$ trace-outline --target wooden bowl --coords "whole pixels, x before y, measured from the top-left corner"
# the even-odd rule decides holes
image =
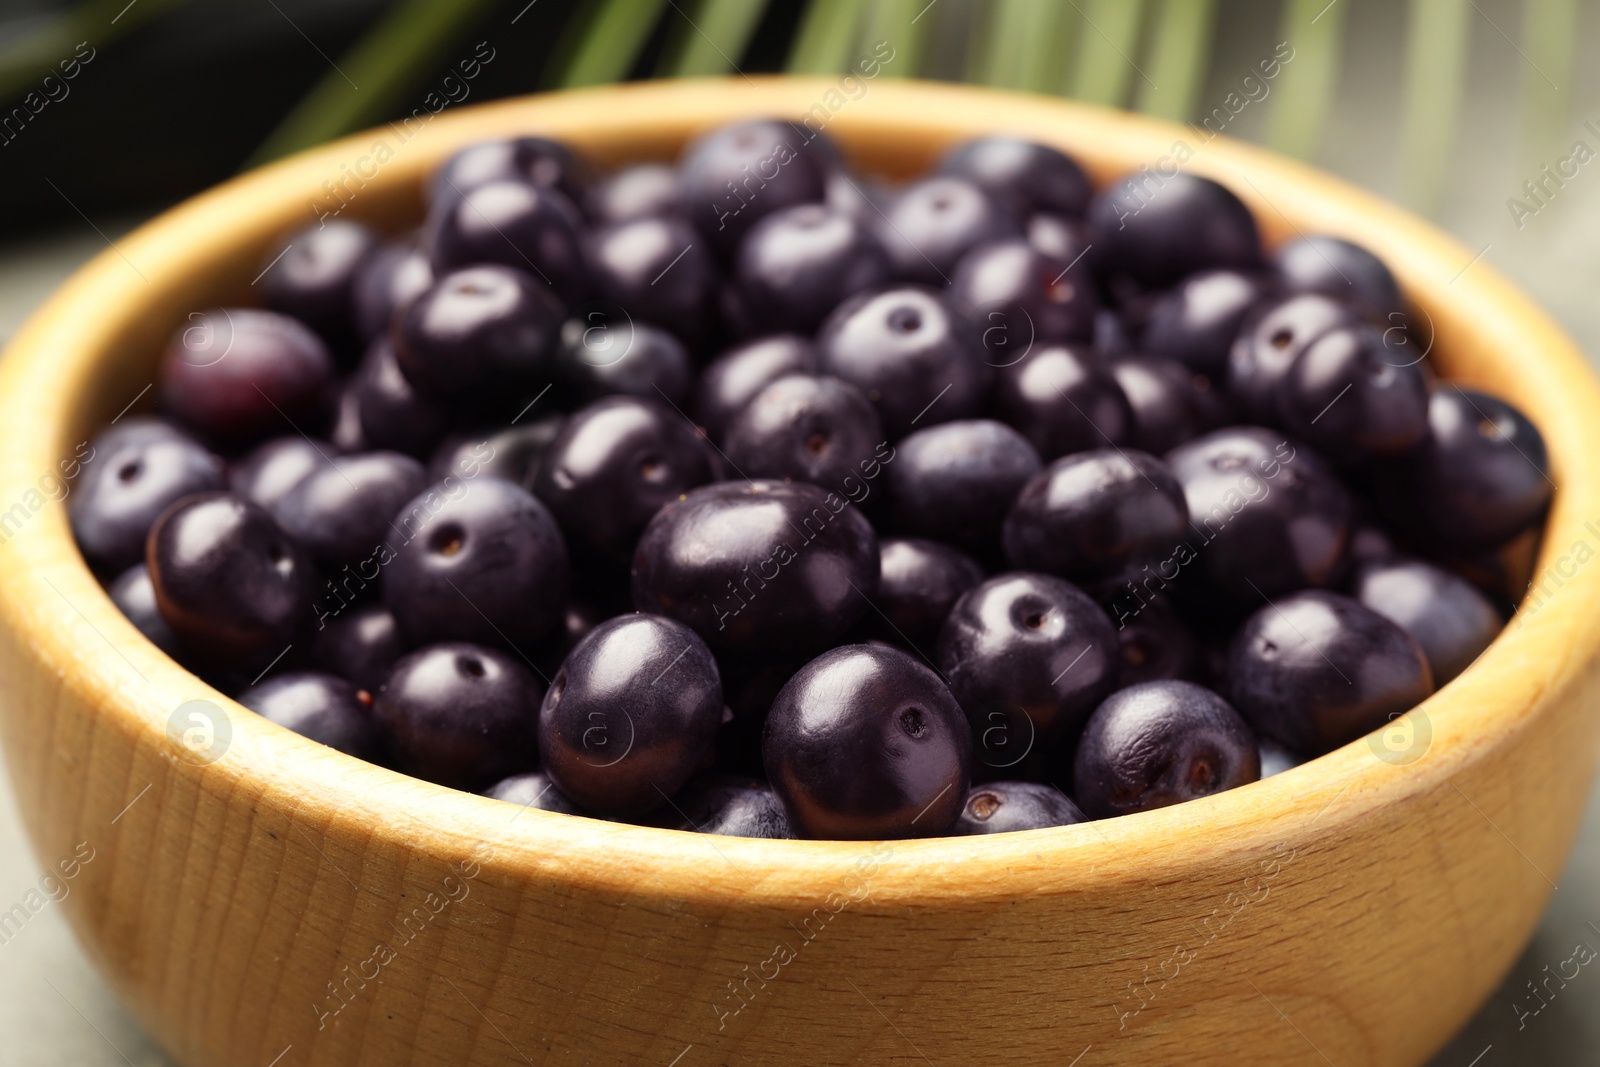
[[[613,87],[454,110],[420,126],[372,130],[250,174],[186,203],[116,244],[73,278],[15,339],[0,371],[0,669],[10,770],[39,861],[75,874],[64,908],[87,951],[135,1015],[182,1065],[745,1064],[1416,1064],[1441,1045],[1493,989],[1532,932],[1572,841],[1595,765],[1600,566],[1587,567],[1600,530],[1600,393],[1577,350],[1540,310],[1470,251],[1393,207],[1308,168],[1196,130],[1052,100],[971,89],[874,81],[858,100],[827,80],[747,79]],[[1429,358],[1443,374],[1505,395],[1543,428],[1559,486],[1540,560],[1542,592],[1474,666],[1390,730],[1270,779],[1195,803],[1100,823],[984,838],[866,843],[756,841],[693,835],[542,813],[434,786],[342,756],[266,723],[170,661],[117,612],[76,551],[58,495],[78,446],[128,405],[146,405],[158,350],[190,314],[217,303],[251,301],[251,281],[288,232],[346,200],[341,214],[398,230],[419,218],[421,179],[456,147],[485,136],[538,131],[568,139],[603,165],[672,154],[692,133],[739,116],[812,114],[862,167],[906,177],[960,138],[1008,130],[1075,152],[1100,180],[1164,157],[1227,183],[1254,209],[1269,242],[1310,231],[1346,235],[1382,254],[1437,334]]]

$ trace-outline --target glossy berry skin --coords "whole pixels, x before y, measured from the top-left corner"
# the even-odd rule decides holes
[[[486,475],[505,479],[531,490],[539,467],[565,423],[564,415],[552,413],[540,416],[530,413],[526,419],[505,427],[483,427],[453,432],[442,441],[429,460],[428,470],[431,481],[441,481],[450,476],[465,479]]]
[[[690,781],[660,814],[661,824],[669,828],[717,835],[771,839],[788,839],[796,836],[781,802],[769,785],[757,779],[731,775],[714,775]]]
[[[1160,297],[1149,310],[1139,348],[1148,356],[1175,360],[1201,373],[1220,377],[1226,367],[1228,354],[1246,314],[1263,297],[1264,287],[1254,276],[1235,270],[1210,270],[1188,277]]]
[[[1167,557],[1188,532],[1189,513],[1182,485],[1164,463],[1146,453],[1116,449],[1102,449],[1072,454],[1055,461],[1024,484],[1004,523],[1004,542],[1007,558],[1016,569],[1042,572],[1081,581],[1104,577],[1140,561]]]
[[[625,167],[596,181],[583,202],[585,213],[592,222],[603,225],[630,221],[636,219],[677,214],[682,207],[677,169],[669,165],[657,163],[645,163]]]
[[[491,182],[510,179],[528,182],[539,188],[555,189],[577,204],[584,201],[594,181],[592,170],[586,161],[561,142],[536,136],[525,136],[511,139],[481,141],[458,152],[435,173],[430,184],[431,198],[435,204],[449,202],[474,189]]]
[[[1427,433],[1429,397],[1426,377],[1409,356],[1391,349],[1377,327],[1335,327],[1310,344],[1277,383],[1276,398],[1280,424],[1336,462],[1354,464],[1380,456],[1393,456],[1413,448]]]
[[[940,632],[935,659],[970,721],[980,763],[994,770],[1022,767],[1024,759],[1038,760],[1073,738],[1092,709],[1116,686],[1119,655],[1117,636],[1106,613],[1079,588],[1051,575],[1016,572],[995,576],[968,592],[958,601]]]
[[[725,126],[705,134],[686,147],[678,163],[682,211],[724,259],[731,256],[743,236],[763,217],[795,204],[819,202],[823,199],[825,166],[821,153],[813,150],[813,134],[802,126],[778,120],[755,120]]]
[[[1090,818],[1107,818],[1163,807],[1206,796],[1258,780],[1261,771],[1256,737],[1243,717],[1216,693],[1186,681],[1146,682],[1120,690],[1100,705],[1087,722],[1073,762],[1074,791],[1083,810]]]
[[[1089,206],[1086,218],[1100,237],[1099,264],[1113,292],[1145,292],[1169,287],[1189,275],[1213,268],[1251,269],[1261,261],[1260,243],[1255,219],[1235,194],[1212,180],[1180,172],[1170,176],[1144,169],[1098,192]]]
[[[1260,778],[1263,779],[1300,765],[1304,761],[1271,741],[1262,741],[1259,746]]]
[[[136,416],[101,432],[93,440],[67,503],[69,518],[80,550],[93,566],[114,574],[144,558],[146,535],[158,516],[173,502],[192,493],[221,489],[224,484],[223,463],[201,445],[163,420]]]
[[[878,236],[887,252],[896,277],[907,282],[936,287],[949,283],[959,261],[970,251],[984,243],[1023,235],[1021,220],[1009,204],[992,196],[978,185],[963,178],[946,176],[921,179],[905,187],[876,221]]]
[[[660,404],[633,397],[612,397],[598,401],[570,416],[548,451],[535,477],[534,492],[550,507],[576,551],[623,564],[630,559],[638,537],[659,508],[713,478],[709,451],[684,418]]]
[[[1174,360],[1127,355],[1111,362],[1109,370],[1130,406],[1132,423],[1128,444],[1154,455],[1162,455],[1184,442],[1231,422],[1231,406],[1225,394],[1214,385],[1212,379]]]
[[[311,671],[301,671],[274,676],[253,685],[237,696],[240,703],[273,722],[321,744],[364,760],[375,760],[379,754],[378,732],[372,718],[373,695],[340,677]]]
[[[1457,551],[1489,548],[1501,545],[1540,519],[1553,493],[1547,450],[1539,430],[1515,407],[1493,396],[1443,383],[1433,390],[1428,404],[1428,431],[1418,448],[1397,463],[1380,470],[1379,501],[1393,522]]]
[[[441,203],[429,217],[426,238],[435,274],[443,274],[480,264],[499,264],[528,272],[541,284],[569,302],[583,297],[586,281],[579,235],[582,220],[572,202],[558,191],[524,182],[501,180],[478,186],[454,201]]]
[[[1276,601],[1252,614],[1235,637],[1227,666],[1232,703],[1262,735],[1307,758],[1327,752],[1377,729],[1422,701],[1435,687],[1423,649],[1395,623],[1350,598],[1322,590],[1308,590]]]
[[[838,304],[855,293],[885,285],[893,276],[889,260],[877,238],[864,223],[820,204],[803,204],[772,212],[751,228],[738,247],[732,274],[744,315],[764,332],[812,333]]]
[[[1095,235],[1081,218],[1065,216],[1042,211],[1028,217],[1025,226],[1025,235],[1029,243],[1038,251],[1051,258],[1067,264],[1079,264],[1093,271],[1096,262],[1093,252]]]
[[[981,331],[986,361],[1000,368],[1022,360],[1035,345],[1092,338],[1099,301],[1092,277],[1086,268],[1043,254],[1021,236],[987,243],[974,248],[958,262],[950,279],[949,297]]]
[[[288,435],[266,441],[229,466],[228,487],[233,493],[271,510],[296,484],[314,471],[329,464],[338,451],[332,444],[294,435]]]
[[[359,688],[376,693],[386,681],[395,664],[408,649],[392,613],[380,604],[355,605],[331,618],[319,618],[319,627],[313,639],[312,658],[318,670],[343,677]]]
[[[898,650],[872,645],[847,645],[828,652],[807,664],[783,687],[768,714],[762,743],[763,761],[769,778],[799,836],[839,840],[861,840],[940,836],[958,819],[971,775],[972,753],[968,727],[960,707],[937,675],[912,656]]]
[[[1085,210],[1092,194],[1092,186],[1082,167],[1072,158],[1052,147],[1014,137],[988,136],[960,144],[947,153],[936,168],[939,174],[962,178],[977,184],[992,196],[1009,204],[1019,216],[1028,216],[1040,211],[1068,216],[1081,216]]]
[[[996,386],[996,405],[1003,418],[1031,442],[1046,462],[1071,453],[1125,443],[1132,431],[1132,411],[1117,382],[1092,351],[1082,346],[1053,345],[1035,348],[1025,359],[1000,371]]]
[[[480,788],[536,766],[538,708],[545,688],[515,656],[470,643],[452,642],[427,646],[401,659],[375,700],[374,717],[397,769],[428,781],[460,789]]]
[[[1298,589],[1327,586],[1338,580],[1352,524],[1351,497],[1327,463],[1307,445],[1258,427],[1234,427],[1213,432],[1177,448],[1165,460],[1183,488],[1189,511],[1190,535],[1175,562],[1187,569],[1195,561],[1219,594],[1250,606]]]
[[[1024,485],[1042,469],[1038,452],[1022,435],[1005,424],[987,418],[947,422],[916,431],[900,441],[888,469],[889,520],[896,530],[911,536],[946,541],[980,554],[992,554],[998,549],[1004,517]]]
[[[895,439],[919,427],[980,414],[993,372],[981,359],[981,344],[975,330],[944,296],[914,287],[899,287],[872,293],[862,293],[842,303],[822,326],[817,337],[818,361],[821,371],[859,387],[877,407],[886,430]]]
[[[908,642],[914,649],[931,648],[945,620],[960,597],[983,581],[985,574],[977,562],[954,547],[935,541],[916,539],[884,539],[880,544],[880,574],[878,591],[874,601],[876,609],[862,620],[870,628],[880,631],[884,640]]]
[[[996,781],[972,787],[965,799],[961,814],[951,832],[952,836],[971,836],[1039,829],[1085,822],[1087,818],[1074,802],[1054,786],[1026,781]]]
[[[1361,566],[1352,582],[1351,593],[1359,602],[1398,625],[1418,643],[1427,658],[1436,687],[1441,687],[1462,672],[1488,647],[1504,626],[1504,621],[1490,600],[1464,579],[1422,560],[1399,559]]]
[[[109,584],[106,591],[116,606],[141,633],[161,650],[176,659],[181,658],[184,650],[176,635],[161,616],[156,602],[154,590],[147,565],[141,562],[128,568]]]
[[[744,343],[721,354],[701,372],[696,388],[694,404],[694,417],[712,439],[721,440],[727,424],[768,384],[791,373],[812,373],[816,367],[815,347],[809,339],[796,334],[779,334]]]
[[[338,453],[367,452],[370,448],[361,425],[359,406],[359,399],[354,378],[347,378],[338,392],[334,405],[334,409],[326,438]]]
[[[1135,611],[1122,610],[1122,603],[1114,600],[1108,609],[1117,627],[1121,658],[1119,681],[1124,686],[1165,679],[1185,679],[1195,675],[1199,668],[1200,651],[1194,636],[1172,608],[1163,599],[1146,602]]]
[[[593,297],[623,310],[635,323],[646,322],[671,331],[689,345],[703,339],[711,329],[719,278],[714,256],[698,233],[679,217],[640,217],[601,227],[585,235],[584,248]]]
[[[802,481],[842,492],[871,463],[878,447],[887,443],[876,411],[859,389],[836,378],[793,374],[770,383],[734,418],[726,433],[724,452],[729,463],[746,477]]]
[[[357,330],[352,316],[355,283],[380,245],[377,233],[360,223],[335,219],[298,231],[285,241],[286,249],[256,282],[264,306],[292,316],[319,333],[335,355],[352,359],[359,349],[356,345]]]
[[[243,308],[216,308],[197,314],[169,343],[157,374],[161,408],[205,437],[227,445],[246,445],[270,434],[291,432],[295,425],[313,424],[328,395],[333,376],[333,361],[323,340],[297,320],[275,312]]]
[[[400,368],[392,341],[385,334],[372,342],[349,386],[353,390],[364,441],[373,449],[393,450],[418,457],[427,455],[446,432],[451,414],[444,405],[420,394]]]
[[[1390,316],[1404,313],[1405,304],[1396,281],[1385,264],[1368,250],[1352,242],[1329,236],[1301,237],[1282,246],[1272,260],[1279,286],[1285,291],[1322,293],[1351,304],[1362,306],[1386,325],[1394,321]]]
[[[413,236],[383,245],[364,260],[352,284],[352,317],[359,342],[366,343],[388,331],[396,312],[431,286],[434,280],[433,267],[418,237]]]
[[[205,659],[243,671],[264,666],[287,648],[298,632],[311,622],[312,564],[306,552],[259,506],[221,491],[189,495],[164,511],[151,529],[147,544],[147,562],[160,614],[184,644]]]
[[[878,580],[879,548],[872,526],[844,496],[807,484],[758,480],[705,485],[660,508],[639,540],[632,568],[634,603],[640,610],[667,615],[687,624],[715,648],[729,653],[782,652],[792,654],[825,647],[845,634],[867,609]]]
[[[681,623],[656,615],[628,614],[604,622],[575,645],[556,674],[539,712],[539,736],[544,768],[563,793],[585,809],[604,815],[639,815],[663,805],[711,755],[724,707],[720,676],[712,652],[696,634]]]
[[[398,453],[378,451],[339,457],[306,475],[270,509],[281,527],[306,548],[314,560],[330,571],[372,556],[396,534],[390,523],[393,516],[428,484],[425,470],[417,460]]]
[[[516,775],[503,779],[484,791],[485,796],[517,805],[526,808],[569,815],[585,815],[574,802],[559,790],[547,774],[535,771]]]
[[[395,513],[389,544],[394,554],[383,572],[383,599],[411,645],[451,640],[510,646],[525,652],[561,621],[568,586],[568,555],[560,530],[545,505],[521,487],[497,478],[481,477],[459,484],[441,483],[424,491]]]
[[[1278,419],[1277,398],[1280,384],[1309,345],[1335,327],[1360,325],[1362,319],[1348,306],[1320,294],[1299,294],[1261,305],[1247,317],[1229,353],[1226,378],[1227,390],[1236,402],[1240,415],[1247,421],[1270,424]]]
[[[550,367],[562,318],[562,307],[544,284],[523,271],[504,266],[482,265],[444,275],[400,313],[394,327],[395,354],[402,372],[421,396],[438,400],[467,398],[510,385],[528,384]]]
[[[688,352],[680,340],[668,331],[641,321],[586,323],[580,319],[569,319],[563,329],[556,371],[577,404],[589,403],[606,396],[620,394],[681,406],[686,405],[693,378],[693,369]]]

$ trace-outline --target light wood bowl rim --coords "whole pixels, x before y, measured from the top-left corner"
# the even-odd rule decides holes
[[[104,594],[73,544],[64,506],[48,506],[9,542],[10,564],[0,568],[0,622],[23,637],[40,664],[101,710],[98,727],[139,743],[163,745],[169,712],[187,699],[209,699],[228,711],[234,739],[221,761],[193,770],[268,804],[292,806],[309,819],[439,857],[465,856],[478,841],[494,843],[493,866],[594,886],[730,906],[802,902],[861,856],[864,843],[714,838],[533,811],[432,785],[327,750],[263,720],[176,665],[139,634]],[[1274,778],[1197,802],[1095,824],[987,837],[892,842],[896,863],[875,876],[873,894],[880,903],[991,900],[1171,877],[1286,840],[1344,834],[1370,812],[1442,786],[1526,728],[1540,701],[1507,703],[1506,693],[1554,691],[1572,682],[1600,645],[1591,605],[1600,600],[1600,568],[1587,568],[1521,627],[1516,619],[1473,667],[1416,709],[1432,723],[1433,745],[1423,760],[1405,767],[1381,762],[1362,740]],[[1272,241],[1315,216],[1319,230],[1356,238],[1386,258],[1415,302],[1436,320],[1470,312],[1482,337],[1527,384],[1514,398],[1533,414],[1548,442],[1560,491],[1550,514],[1540,569],[1581,536],[1583,517],[1600,514],[1600,393],[1580,352],[1547,316],[1475,254],[1407,213],[1324,173],[1220,137],[1203,145],[1187,169],[1223,180],[1251,205]],[[149,290],[192,274],[197,255],[227,249],[241,228],[273,229],[332,173],[368,150],[380,130],[358,134],[242,176],[174,208],[117,243],[75,274],[16,334],[0,367],[0,502],[18,500],[67,454],[83,417],[74,410],[115,344],[112,326],[131,323]],[[606,159],[656,156],[686,133],[743,115],[797,114],[839,84],[829,79],[760,78],[635,84],[465,107],[440,115],[380,173],[377,184],[415,182],[454,146],[503,132],[549,130]],[[834,115],[829,128],[852,152],[868,155],[911,137],[946,144],[974,130],[1010,131],[1073,146],[1099,180],[1198,134],[1192,128],[1056,100],[980,89],[880,80]]]

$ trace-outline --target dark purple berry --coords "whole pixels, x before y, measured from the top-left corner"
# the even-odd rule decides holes
[[[618,393],[682,407],[687,403],[694,376],[690,356],[680,340],[665,330],[640,321],[588,321],[571,318],[563,328],[556,370],[579,405]]]
[[[113,574],[144,558],[146,537],[153,523],[169,505],[188,494],[223,488],[223,462],[183,432],[156,418],[133,417],[96,435],[80,468],[80,479],[66,506],[79,549],[93,566]]]
[[[583,296],[586,278],[579,238],[581,220],[575,207],[561,192],[517,180],[501,180],[481,185],[450,201],[442,202],[430,217],[426,239],[435,273],[442,274],[482,264],[498,264],[529,273],[538,284],[569,302]]]
[[[319,628],[313,640],[312,658],[318,669],[344,678],[360,688],[375,693],[384,684],[396,663],[407,650],[392,613],[380,604],[368,604],[353,607],[334,616],[318,617]]]
[[[260,506],[220,491],[187,496],[163,512],[151,529],[147,545],[147,561],[160,614],[185,645],[207,660],[241,670],[263,667],[283,652],[312,619],[310,607],[314,571],[308,555]]]
[[[877,220],[878,236],[887,252],[896,277],[904,281],[939,287],[949,282],[961,258],[983,243],[1022,235],[1021,219],[1010,204],[991,195],[976,183],[963,178],[946,176],[921,179],[902,190]]]
[[[589,218],[597,224],[620,223],[642,218],[676,214],[683,208],[677,170],[668,164],[645,163],[627,167],[595,182],[583,204]]]
[[[1037,345],[1092,338],[1099,299],[1087,269],[1043,254],[1021,237],[981,244],[958,262],[950,282],[949,297],[980,330],[986,359],[993,366],[1005,367],[1023,359]]]
[[[171,339],[157,374],[162,408],[209,439],[232,445],[248,444],[269,435],[312,428],[329,394],[334,365],[324,341],[300,322],[281,313],[244,308],[217,308],[198,314]]]
[[[687,222],[675,217],[642,217],[598,228],[587,235],[584,244],[593,295],[601,301],[609,302],[635,322],[652,323],[674,333],[687,344],[696,344],[708,334],[715,309],[719,282],[715,261],[703,238]]]
[[[308,671],[283,674],[255,684],[237,696],[240,703],[273,722],[321,744],[364,760],[374,760],[379,754],[378,733],[371,715],[372,695],[341,677]]]
[[[1122,689],[1103,702],[1089,719],[1075,755],[1073,774],[1077,802],[1091,818],[1109,818],[1197,799],[1258,780],[1261,771],[1256,737],[1239,713],[1215,693],[1192,683],[1171,680],[1147,682]]]
[[[1339,238],[1325,236],[1301,237],[1284,245],[1274,255],[1274,265],[1280,284],[1285,291],[1321,293],[1363,307],[1386,324],[1392,321],[1391,315],[1404,313],[1405,305],[1395,279],[1383,262],[1363,247]]]
[[[1190,275],[1212,268],[1248,269],[1260,263],[1261,251],[1256,223],[1248,208],[1230,191],[1214,181],[1178,171],[1169,174],[1147,167],[1098,192],[1088,208],[1087,219],[1099,236],[1098,261],[1114,292],[1131,294],[1165,288]]]
[[[485,791],[484,796],[532,809],[569,815],[585,815],[575,803],[558,789],[548,775],[542,772],[528,772],[503,779]]]
[[[402,372],[423,397],[445,399],[471,396],[532,382],[551,367],[563,311],[546,286],[525,272],[504,266],[480,265],[444,275],[399,314],[394,328],[395,354]]]
[[[374,717],[399,770],[438,784],[465,789],[481,788],[513,774],[534,768],[538,758],[537,731],[539,703],[544,686],[514,657],[474,644],[455,642],[425,647],[401,659],[375,701]]]
[[[229,467],[228,488],[235,494],[271,510],[291,489],[315,470],[328,466],[338,451],[332,444],[294,435],[269,439]]]
[[[753,838],[784,839],[796,837],[781,802],[769,785],[756,779],[727,775],[717,775],[693,780],[661,811],[662,823],[670,828],[703,833]]]
[[[768,714],[763,741],[764,767],[796,830],[803,837],[841,840],[931,837],[947,833],[959,816],[971,775],[972,749],[968,726],[954,698],[936,674],[906,653],[880,646],[852,645],[834,649],[807,664],[782,689]]]
[[[383,598],[411,645],[451,640],[510,646],[524,652],[561,621],[568,586],[568,554],[560,531],[545,505],[521,487],[500,479],[481,476],[469,482],[442,482],[424,491],[393,515],[389,544],[393,554],[384,571]]]
[[[1102,449],[1065,455],[1024,484],[1004,523],[1004,543],[1008,561],[1017,569],[1044,572],[1075,580],[1102,578],[1138,562],[1170,556],[1175,545],[1186,536],[1189,516],[1183,488],[1167,465],[1146,453],[1116,449]]]
[[[1338,747],[1379,728],[1425,699],[1435,688],[1427,660],[1420,646],[1395,623],[1348,597],[1313,589],[1278,600],[1254,613],[1235,637],[1227,669],[1233,704],[1263,736],[1305,756],[1315,756]]]
[[[695,418],[713,439],[720,440],[728,423],[768,384],[788,374],[814,372],[816,365],[815,349],[810,340],[793,334],[781,334],[747,342],[725,352],[706,367],[699,377],[694,408]]]
[[[889,282],[892,268],[878,240],[863,223],[819,204],[802,204],[769,214],[753,227],[739,245],[733,272],[744,315],[764,332],[813,333],[831,311],[847,297]]]
[[[995,135],[969,141],[957,146],[944,156],[937,168],[938,173],[966,179],[978,185],[995,197],[1010,204],[1017,214],[1025,216],[1044,211],[1066,216],[1082,216],[1090,200],[1092,187],[1085,171],[1074,159],[1055,148],[1019,138]]]
[[[430,480],[440,481],[452,475],[462,479],[469,479],[484,475],[501,478],[531,490],[539,467],[565,422],[564,415],[551,413],[502,427],[483,427],[473,430],[458,430],[447,436],[434,452],[428,467]]]
[[[836,378],[792,375],[771,382],[734,418],[727,430],[724,449],[728,462],[745,477],[801,480],[842,492],[867,469],[879,447],[887,443],[875,410],[858,388]]]
[[[1012,572],[994,577],[966,593],[948,616],[938,640],[936,661],[970,722],[979,762],[994,771],[1020,767],[1030,756],[1035,763],[1075,736],[1092,709],[1116,686],[1119,663],[1118,638],[1105,612],[1077,587],[1049,575]]]
[[[1487,648],[1505,625],[1491,601],[1465,580],[1424,561],[1399,559],[1365,565],[1356,573],[1351,592],[1359,602],[1398,625],[1414,639],[1427,657],[1436,687],[1441,687],[1462,672]]]
[[[1114,378],[1092,351],[1080,346],[1053,345],[1035,348],[1024,360],[1000,370],[997,385],[997,405],[1004,418],[1033,444],[1045,461],[1076,452],[1125,443],[1132,432],[1133,418],[1129,403]]]
[[[790,205],[821,201],[824,190],[824,165],[820,153],[812,151],[814,134],[802,126],[779,120],[754,120],[717,128],[687,145],[678,163],[683,212],[723,257],[730,257],[742,237],[759,220]]]
[[[1200,651],[1194,636],[1172,608],[1164,600],[1157,599],[1141,604],[1135,612],[1122,612],[1120,603],[1113,601],[1110,609],[1117,627],[1121,656],[1119,680],[1123,686],[1164,679],[1184,679],[1196,674],[1200,665]]]
[[[688,421],[658,403],[631,397],[611,397],[596,402],[572,415],[551,444],[535,477],[534,491],[555,514],[575,552],[626,563],[644,527],[663,505],[713,478],[709,452]]]
[[[176,659],[182,657],[184,652],[181,642],[160,614],[147,564],[141,562],[128,568],[107,586],[107,592],[114,604],[141,633],[161,650]]]
[[[1185,566],[1196,560],[1219,593],[1250,606],[1301,588],[1328,586],[1339,578],[1352,523],[1351,497],[1327,463],[1308,446],[1261,428],[1236,427],[1217,431],[1182,445],[1167,456],[1168,465],[1184,488],[1191,528],[1175,564]]]
[[[487,183],[508,179],[528,182],[539,188],[557,190],[576,203],[584,203],[594,179],[588,163],[561,142],[537,136],[524,136],[511,139],[481,141],[464,148],[453,156],[433,175],[430,186],[432,199],[435,204],[450,202]]]
[[[1132,415],[1131,445],[1143,451],[1161,456],[1181,444],[1232,421],[1229,400],[1213,384],[1212,379],[1173,360],[1128,356],[1113,361],[1108,368],[1128,402]]]
[[[648,525],[635,550],[632,576],[635,605],[641,610],[667,615],[690,626],[714,647],[732,653],[805,651],[824,648],[845,634],[868,607],[878,581],[878,543],[871,525],[845,497],[805,483],[754,481],[705,485],[662,507]]]
[[[952,836],[970,836],[1038,829],[1075,824],[1088,821],[1082,810],[1055,786],[1023,781],[996,781],[972,787],[967,796],[961,814],[951,832]]]
[[[981,357],[982,349],[975,329],[940,295],[911,286],[860,294],[841,304],[821,327],[817,341],[820,370],[859,387],[876,406],[890,437],[899,437],[920,426],[979,415],[993,373]]]
[[[629,614],[602,623],[575,646],[554,678],[540,710],[540,749],[546,771],[562,792],[587,810],[606,815],[639,815],[663,805],[710,756],[724,710],[720,675],[710,650],[694,632],[674,620],[653,615]]]
[[[912,536],[946,541],[981,554],[992,554],[999,546],[1002,523],[1019,491],[1042,468],[1038,452],[1024,437],[1006,424],[986,419],[951,421],[916,431],[900,441],[888,469],[889,518],[896,530]]]
[[[352,296],[353,306],[352,315],[360,342],[367,342],[388,331],[396,312],[431,286],[434,280],[433,268],[419,238],[415,236],[383,245],[365,260],[354,281]]]
[[[307,550],[317,562],[330,570],[374,556],[396,534],[390,523],[393,516],[428,484],[425,469],[415,459],[398,453],[383,451],[341,456],[311,472],[278,500],[271,510],[278,523]]]
[[[378,235],[363,224],[333,219],[295,233],[286,241],[286,248],[256,281],[264,306],[292,316],[319,333],[334,354],[352,358],[359,350],[356,325],[353,319],[355,284],[379,246]]]
[[[1246,421],[1273,423],[1278,419],[1277,398],[1280,383],[1303,352],[1317,339],[1335,327],[1359,325],[1363,320],[1348,306],[1318,294],[1300,294],[1262,305],[1248,316],[1228,355],[1227,388]]]
[[[1279,419],[1282,426],[1337,462],[1358,463],[1376,456],[1391,456],[1412,449],[1427,433],[1429,400],[1427,382],[1420,368],[1385,343],[1384,335],[1372,326],[1336,327],[1309,344],[1277,384],[1276,396]]]
[[[1210,270],[1188,277],[1155,301],[1147,316],[1139,347],[1145,355],[1174,360],[1198,372],[1219,377],[1226,369],[1229,351],[1249,310],[1263,297],[1263,285],[1252,276],[1235,270]]]
[[[1492,548],[1506,542],[1541,519],[1553,492],[1547,451],[1541,434],[1522,412],[1505,401],[1480,392],[1443,384],[1434,390],[1429,400],[1427,433],[1417,450],[1380,470],[1379,499],[1389,517],[1400,526],[1458,551]]]
[[[450,413],[445,407],[421,395],[400,368],[391,338],[381,335],[372,342],[349,386],[353,390],[364,439],[372,448],[398,451],[413,456],[425,456],[437,444],[449,425]]]
[[[877,610],[864,616],[863,624],[887,640],[905,642],[915,650],[930,650],[946,618],[960,597],[983,581],[985,575],[978,563],[952,546],[935,541],[915,539],[886,539],[880,543],[880,574],[878,591],[873,604]]]

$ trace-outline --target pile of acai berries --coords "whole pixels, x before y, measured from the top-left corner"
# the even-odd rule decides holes
[[[177,331],[159,366],[159,415],[125,415],[100,433],[69,506],[77,542],[121,609],[158,647],[256,712],[322,743],[429,781],[553,811],[730,835],[853,839],[992,833],[1112,817],[1217,793],[1382,729],[1474,661],[1513,610],[1552,490],[1541,434],[1505,401],[1433,378],[1426,321],[1409,310],[1385,264],[1354,243],[1308,236],[1266,253],[1246,205],[1213,180],[1147,169],[1097,191],[1074,160],[1049,146],[998,136],[956,145],[928,176],[897,189],[852,173],[828,138],[786,121],[750,121],[705,133],[672,166],[646,163],[601,176],[564,144],[532,136],[471,145],[431,176],[422,228],[393,236],[329,217],[273,246],[253,290],[261,305],[199,311]]]

